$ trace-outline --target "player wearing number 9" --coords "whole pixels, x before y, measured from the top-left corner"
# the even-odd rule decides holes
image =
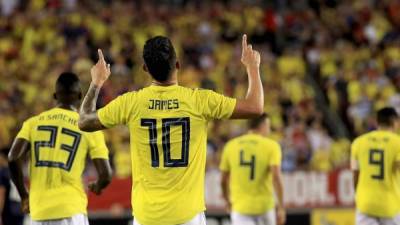
[[[356,206],[357,210],[356,223],[358,225],[370,224],[375,225],[400,225],[400,187],[399,183],[400,161],[400,139],[399,135],[395,133],[398,129],[398,115],[394,108],[387,107],[377,111],[377,117],[378,129],[363,135],[354,140],[351,147],[351,166],[354,172],[354,186],[356,190]]]
[[[22,199],[22,205],[24,213],[30,213],[33,225],[47,224],[52,225],[64,224],[77,225],[87,225],[87,198],[82,184],[81,177],[88,154],[92,160],[99,175],[97,182],[90,184],[89,189],[96,194],[100,194],[102,190],[108,185],[111,179],[111,171],[108,159],[108,152],[102,132],[89,133],[79,130],[77,108],[80,102],[81,96],[80,82],[77,76],[71,73],[62,73],[56,81],[56,90],[54,96],[57,102],[57,106],[25,121],[12,146],[9,157],[11,176]],[[25,153],[30,153],[30,182],[29,195],[24,183],[22,164]]]
[[[260,56],[248,43],[245,35],[242,41],[242,62],[246,67],[249,80],[249,87],[247,95],[244,99],[238,100],[221,95],[209,90],[194,89],[178,86],[178,71],[180,67],[174,48],[170,40],[165,37],[158,36],[147,40],[143,50],[144,68],[152,77],[152,84],[141,90],[127,93],[116,98],[103,108],[96,112],[94,107],[101,87],[110,74],[110,68],[99,49],[99,62],[91,69],[92,83],[81,107],[79,125],[82,130],[93,131],[113,127],[117,125],[124,125],[129,128],[131,140],[132,176],[133,180],[132,191],[132,203],[134,223],[145,225],[205,224],[204,212],[205,208],[204,197],[204,185],[206,154],[207,122],[216,119],[241,118],[250,118],[259,116],[263,112],[264,102],[262,85],[259,72]]]

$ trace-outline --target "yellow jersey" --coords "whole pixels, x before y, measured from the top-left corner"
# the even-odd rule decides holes
[[[22,129],[18,133],[17,138],[21,138],[30,142],[30,184],[29,193],[30,213],[33,220],[47,220],[65,218],[70,217],[76,214],[87,213],[87,197],[85,193],[81,179],[87,157],[108,159],[108,150],[105,144],[103,132],[86,133],[79,130],[78,125],[79,114],[76,112],[59,108],[53,108],[29,119],[23,123]]]
[[[400,160],[400,137],[395,133],[387,131],[373,131],[356,138],[351,146],[352,168],[359,171],[359,177],[356,192],[356,206],[359,211],[365,214],[378,217],[392,217],[400,213],[400,186],[398,174],[394,169],[394,163]]]
[[[281,162],[281,149],[279,144],[275,141],[256,134],[247,134],[231,140],[225,146],[222,155],[220,166],[221,171],[230,172],[230,198],[232,206],[232,210],[239,213],[249,215],[257,215],[262,214],[274,208],[275,204],[272,174],[270,170],[270,166],[280,166]]]
[[[98,111],[98,117],[101,123],[108,128],[120,124],[128,126],[130,131],[133,185],[132,183],[132,205],[133,215],[140,224],[147,225],[160,225],[179,224],[187,222],[197,214],[205,210],[204,195],[204,185],[206,154],[207,128],[207,121],[214,119],[230,118],[237,101],[209,90],[191,89],[176,85],[170,86],[150,86],[135,92],[130,92],[116,98],[103,108]]]

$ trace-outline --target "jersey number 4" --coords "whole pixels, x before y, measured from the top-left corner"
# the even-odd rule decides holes
[[[245,161],[244,156],[244,152],[242,149],[240,152],[240,166],[244,167],[245,166],[249,166],[250,168],[250,180],[254,180],[255,174],[255,167],[256,159],[255,155],[251,155],[251,160],[249,161]]]
[[[46,141],[35,141],[34,144],[35,158],[36,162],[35,167],[51,167],[60,168],[65,170],[70,171],[74,159],[79,145],[81,140],[81,134],[66,128],[61,128],[61,134],[63,135],[70,136],[74,139],[72,145],[61,144],[60,149],[65,151],[69,153],[66,163],[62,162],[44,160],[40,160],[40,148],[45,147],[54,149],[56,147],[56,143],[58,131],[58,126],[38,126],[37,130],[40,131],[50,132],[50,140]]]
[[[371,149],[369,152],[369,164],[371,165],[378,166],[379,168],[379,173],[377,174],[371,175],[372,180],[373,179],[382,180],[384,179],[384,151],[380,149]]]
[[[166,118],[162,119],[162,144],[164,159],[164,167],[186,167],[188,164],[189,152],[190,130],[190,120],[188,116],[183,118]],[[159,153],[157,143],[157,119],[141,119],[141,126],[149,128],[149,142],[151,153],[151,167],[159,167]],[[182,135],[181,158],[179,159],[171,159],[170,133],[171,126],[182,126]]]

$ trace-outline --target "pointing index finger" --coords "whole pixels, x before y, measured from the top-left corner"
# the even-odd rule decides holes
[[[242,38],[242,49],[245,50],[247,46],[247,36],[245,33]]]
[[[99,61],[104,64],[105,64],[105,61],[104,56],[101,49],[98,49]]]

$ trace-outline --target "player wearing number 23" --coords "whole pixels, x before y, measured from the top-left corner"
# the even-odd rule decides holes
[[[79,124],[80,128],[89,131],[93,131],[120,125],[126,125],[130,131],[133,185],[132,186],[132,206],[135,225],[174,225],[179,224],[202,225],[206,223],[203,212],[205,208],[204,197],[204,185],[206,154],[207,123],[213,119],[248,118],[260,115],[263,109],[263,94],[259,71],[260,55],[246,43],[246,36],[242,41],[243,51],[242,61],[246,66],[251,84],[247,97],[241,101],[221,95],[209,90],[187,88],[178,85],[177,73],[180,66],[171,42],[168,38],[159,36],[150,39],[146,42],[143,52],[144,63],[143,67],[151,76],[153,80],[151,85],[140,90],[127,93],[118,97],[97,112],[93,110],[97,97],[98,92],[110,73],[101,51],[99,51],[99,60],[92,70],[92,83],[81,107]]]
[[[394,132],[398,129],[398,116],[394,108],[382,108],[377,114],[378,129],[363,135],[354,140],[351,147],[351,166],[354,172],[354,183],[356,190],[356,200],[357,216],[356,220],[358,225],[369,224],[378,225],[400,225],[400,185],[399,181],[400,151],[400,136]]]
[[[56,107],[32,117],[25,121],[14,142],[9,155],[10,167],[12,178],[22,199],[23,211],[30,214],[32,219],[32,225],[38,225],[42,224],[55,225],[61,224],[82,225],[88,224],[87,213],[87,199],[82,182],[81,176],[83,172],[87,156],[91,158],[99,175],[98,181],[89,185],[90,190],[99,195],[102,189],[107,186],[111,178],[111,171],[108,159],[108,152],[102,132],[89,133],[79,130],[78,125],[79,114],[76,112],[81,96],[79,80],[75,74],[69,73],[64,73],[59,76],[56,85],[55,99],[58,103]],[[24,154],[30,152],[30,182],[29,195],[25,188],[21,164]]]

